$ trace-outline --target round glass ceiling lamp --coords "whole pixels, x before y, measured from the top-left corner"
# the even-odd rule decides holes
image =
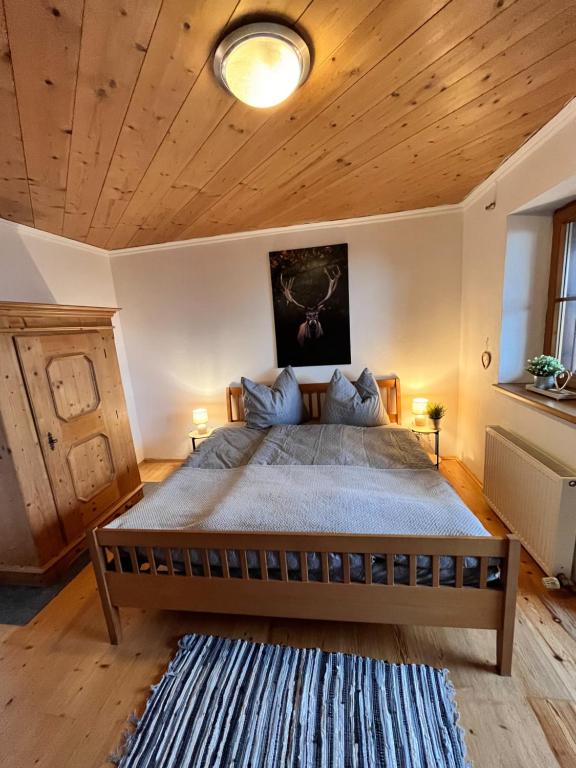
[[[222,40],[214,55],[214,70],[217,78],[231,94],[247,105],[258,108],[267,108],[275,106],[290,96],[307,77],[310,67],[310,55],[308,47],[304,40],[292,29],[280,24],[268,22],[262,22],[243,26],[233,31]]]

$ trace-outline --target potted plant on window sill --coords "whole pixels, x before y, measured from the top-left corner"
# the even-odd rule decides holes
[[[431,421],[434,429],[440,429],[440,424],[443,417],[445,416],[446,410],[445,406],[439,403],[429,403],[427,409],[427,414]]]
[[[547,355],[539,355],[527,361],[526,371],[534,376],[534,386],[541,389],[551,389],[556,387],[556,380],[559,375],[565,373],[565,367],[556,357]]]

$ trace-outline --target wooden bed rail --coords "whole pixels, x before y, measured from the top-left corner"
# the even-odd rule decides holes
[[[128,529],[110,527],[94,529],[100,546],[142,546],[143,542],[151,542],[157,547],[220,549],[225,542],[227,548],[242,548],[248,550],[268,549],[272,550],[285,549],[334,552],[348,551],[352,553],[380,553],[431,555],[453,555],[505,557],[508,551],[508,543],[512,536],[504,538],[492,537],[456,537],[434,536],[310,533],[218,531],[192,531],[168,529]]]
[[[327,620],[494,629],[497,633],[497,665],[501,674],[510,675],[520,546],[516,537],[455,537],[374,535],[214,532],[99,528],[88,533],[89,544],[111,642],[118,643],[121,637],[119,608],[125,606]],[[442,578],[442,567],[450,557],[453,568],[449,582]],[[431,558],[425,579],[419,572],[419,557]],[[465,558],[476,558],[475,576],[471,581]],[[501,577],[495,582],[488,576],[496,563]],[[399,568],[405,576],[399,580],[395,574]]]

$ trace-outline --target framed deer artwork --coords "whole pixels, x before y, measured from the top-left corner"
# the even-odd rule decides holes
[[[295,366],[343,365],[351,362],[349,314],[348,263],[348,244],[337,244],[315,247],[269,252],[270,260],[278,367]]]

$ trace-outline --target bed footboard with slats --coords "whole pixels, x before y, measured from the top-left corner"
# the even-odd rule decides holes
[[[89,544],[111,643],[121,641],[120,607],[140,607],[310,619],[491,629],[497,631],[497,668],[502,675],[510,675],[511,668],[520,544],[515,537],[366,536],[362,535],[218,532],[112,529],[100,528],[89,532]],[[442,578],[442,567],[449,557],[452,563],[449,582]],[[396,565],[400,557],[408,574],[399,583]],[[426,578],[422,580],[420,565],[424,558],[429,564]],[[500,578],[488,577],[497,565]]]

